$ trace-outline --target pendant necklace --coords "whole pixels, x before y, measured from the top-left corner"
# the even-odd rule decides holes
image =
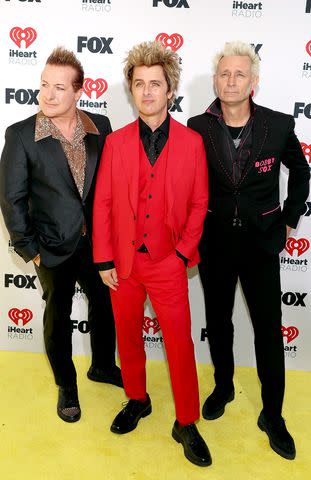
[[[240,138],[246,125],[246,123],[241,129],[238,136],[234,139],[233,140],[234,145],[236,149],[239,147],[241,140],[241,138]]]

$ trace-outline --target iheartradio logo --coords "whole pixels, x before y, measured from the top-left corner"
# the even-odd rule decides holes
[[[295,250],[297,251],[297,256],[299,257],[300,256],[308,250],[310,246],[310,243],[308,239],[304,238],[294,239],[296,238],[290,237],[289,237],[287,241],[285,247],[285,249],[292,257]]]
[[[11,29],[10,33],[10,37],[15,44],[20,48],[21,48],[21,44],[23,40],[25,44],[25,48],[27,48],[36,40],[37,36],[36,29],[35,31],[32,27],[28,27],[23,30],[21,27],[16,26]]]
[[[9,310],[8,315],[11,320],[18,326],[23,326],[27,324],[33,318],[33,314],[31,310],[27,309],[24,309],[20,310],[17,308],[13,308]]]
[[[144,317],[143,330],[144,330],[146,334],[154,334],[160,331],[160,326],[156,317],[152,319],[152,318],[146,316]]]
[[[309,145],[303,142],[301,142],[301,147],[304,154],[308,162],[311,163],[311,144],[309,144]]]
[[[102,78],[96,78],[98,79],[94,80],[91,78],[85,78],[84,80],[83,87],[83,91],[91,100],[92,92],[96,92],[96,99],[97,99],[103,95],[107,90],[108,89],[108,85],[106,81]]]
[[[306,48],[307,53],[311,56],[311,41],[310,39],[307,43],[305,48]]]
[[[299,331],[297,327],[292,326],[286,327],[282,326],[281,328],[282,330],[282,334],[287,340],[287,344],[293,341],[299,335]]]
[[[171,34],[173,35],[169,35],[166,33],[159,33],[156,37],[156,41],[161,43],[166,49],[170,48],[172,51],[176,52],[183,44],[184,43],[183,38],[180,34],[176,33]]]

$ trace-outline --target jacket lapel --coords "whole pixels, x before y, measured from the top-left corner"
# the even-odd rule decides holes
[[[227,143],[227,137],[221,125],[219,125],[217,119],[208,115],[208,134],[211,145],[218,163],[225,177],[230,185],[234,185],[233,179],[230,173],[226,167],[222,159],[230,155],[229,151],[230,147]]]
[[[87,134],[85,138],[86,156],[85,179],[84,183],[83,196],[84,200],[87,196],[91,186],[95,171],[97,163],[98,155],[98,135]]]
[[[181,175],[186,175],[185,171],[183,167],[183,162],[185,153],[181,147],[182,139],[181,135],[179,135],[179,124],[171,116],[170,121],[168,144],[167,160],[166,169],[165,179],[166,197],[166,203],[167,213],[169,213],[172,209],[174,201],[174,191],[176,183]]]
[[[52,172],[56,169],[59,174],[61,175],[68,185],[75,193],[76,195],[80,196],[72,175],[70,169],[67,159],[60,142],[56,140],[50,136],[43,139],[38,142],[38,147],[40,148],[41,152],[40,156],[45,159],[45,162],[49,162],[49,166],[46,164],[46,169],[47,173]],[[57,176],[51,173],[56,180]],[[47,160],[47,156],[49,157]]]
[[[249,173],[253,166],[256,161],[260,155],[268,134],[268,126],[265,118],[261,111],[260,107],[256,106],[256,110],[254,115],[254,119],[252,135],[252,147],[251,154],[249,160],[246,165],[241,177],[239,184],[243,182]]]
[[[140,142],[139,129],[139,124],[138,119],[130,124],[128,126],[124,131],[123,142],[121,146],[121,162],[123,167],[119,175],[126,175],[129,187],[129,200],[134,214],[137,214],[138,194],[139,170],[139,146]]]

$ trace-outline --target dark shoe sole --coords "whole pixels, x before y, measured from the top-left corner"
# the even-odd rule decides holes
[[[116,434],[120,434],[120,435],[128,433],[134,430],[137,426],[140,419],[145,417],[151,414],[152,410],[152,406],[150,404],[142,413],[136,423],[132,425],[132,428],[126,430],[120,431],[119,429],[115,428],[114,429],[114,424],[111,425],[110,430],[112,432]]]
[[[294,460],[296,455],[296,453],[295,452],[291,454],[288,453],[278,447],[271,439],[269,435],[268,429],[266,429],[266,427],[259,419],[257,423],[257,424],[260,429],[266,433],[269,439],[269,443],[272,449],[278,454],[284,458],[290,460]]]
[[[172,436],[175,441],[182,444],[184,450],[184,454],[187,459],[192,463],[198,466],[205,467],[207,467],[211,465],[212,463],[212,459],[209,459],[211,460],[207,462],[203,462],[197,459],[191,457],[185,449],[182,441],[178,434],[176,433],[174,429],[172,431]]]
[[[220,417],[224,414],[225,410],[226,404],[234,400],[235,393],[233,391],[228,398],[225,405],[216,411],[212,414],[209,415],[205,413],[203,413],[204,409],[204,406],[202,410],[202,415],[204,419],[209,420],[214,420]]]
[[[81,417],[81,410],[77,415],[73,416],[64,415],[60,409],[57,409],[57,413],[60,418],[64,421],[68,423],[73,423],[79,421]]]

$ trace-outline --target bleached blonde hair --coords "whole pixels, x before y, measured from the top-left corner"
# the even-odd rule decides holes
[[[251,69],[253,76],[257,76],[259,73],[259,68],[260,60],[258,54],[256,54],[255,50],[250,44],[239,41],[235,41],[231,42],[226,42],[222,50],[215,55],[213,63],[214,68],[214,72],[216,74],[219,62],[223,57],[228,56],[248,56],[251,61]]]
[[[133,73],[134,68],[140,66],[146,66],[148,67],[156,65],[162,66],[164,75],[168,85],[168,91],[172,93],[172,97],[168,101],[169,108],[173,104],[180,78],[181,68],[179,64],[179,57],[174,51],[167,49],[159,42],[155,41],[144,42],[135,46],[129,51],[125,61],[124,74],[131,92]]]

